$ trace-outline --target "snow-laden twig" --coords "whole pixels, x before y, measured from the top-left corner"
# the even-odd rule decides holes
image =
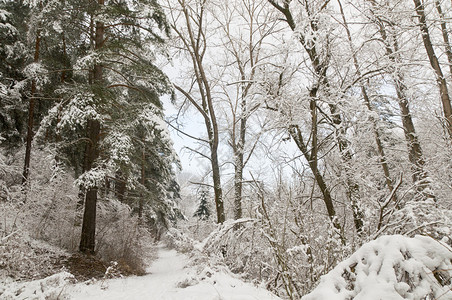
[[[8,235],[2,238],[0,242],[0,244],[2,244],[8,240],[10,238],[16,234],[19,233],[19,230],[15,230],[17,231],[14,231]]]

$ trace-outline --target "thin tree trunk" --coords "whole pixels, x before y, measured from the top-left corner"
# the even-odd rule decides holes
[[[417,136],[409,107],[409,103],[407,95],[407,89],[403,75],[399,69],[390,67],[389,73],[391,74],[395,86],[398,102],[400,108],[403,128],[408,150],[409,158],[411,164],[413,183],[417,184],[418,191],[428,198],[436,198],[429,192],[425,192],[430,184],[428,181],[428,174],[425,172],[424,167],[425,161],[423,157],[422,149]],[[388,36],[382,20],[380,20],[378,16],[375,16],[378,21],[379,31],[382,39],[385,45],[386,54],[390,60],[395,65],[400,64],[399,49],[396,36],[394,35],[391,42]],[[377,4],[372,0],[369,1],[375,6]]]
[[[379,155],[379,159],[385,178],[386,183],[390,194],[394,189],[390,173],[389,168],[381,139],[380,134],[377,128],[377,120],[372,120],[372,129],[376,145],[377,145],[377,151]],[[362,74],[359,65],[351,34],[345,15],[341,1],[337,0],[339,5],[340,10],[344,24],[352,55],[353,61],[358,77],[361,77]],[[367,90],[364,85],[361,85],[361,93],[363,97],[366,106],[369,112],[373,112],[370,99],[368,95]],[[356,225],[363,225],[361,224],[355,224]]]
[[[241,109],[240,119],[239,138],[237,144],[235,140],[232,141],[233,145],[233,149],[235,160],[234,189],[234,218],[239,220],[242,216],[242,198],[243,180],[244,158],[244,148],[246,140],[246,126],[247,122],[246,107],[246,98],[247,88],[242,93],[242,100],[240,104],[240,111]],[[244,76],[241,78],[244,79]],[[232,138],[235,139],[235,136]],[[235,126],[235,124],[232,125]]]
[[[144,139],[143,142],[142,156],[141,173],[141,181],[142,187],[144,190],[145,180],[145,154]],[[144,203],[144,193],[142,192],[140,196],[139,203],[138,211],[138,215],[140,223],[142,222],[143,209]]]
[[[95,250],[96,211],[98,186],[89,187],[86,193],[85,200],[85,206],[83,218],[81,239],[79,249],[82,252],[94,254]],[[87,145],[85,154],[86,170],[84,171],[90,171],[94,166],[95,161],[99,155],[100,127],[100,122],[97,120],[88,120],[87,125],[87,134],[89,141]],[[100,21],[96,21],[95,38],[95,49],[101,49],[104,39],[104,23]],[[95,64],[93,74],[94,84],[101,84],[103,77],[103,69],[101,64]],[[98,0],[98,5],[103,6],[104,4],[104,0]]]
[[[31,150],[33,135],[34,112],[35,102],[35,96],[37,88],[35,79],[33,79],[31,86],[31,95],[29,101],[28,118],[27,129],[26,146],[25,153],[24,166],[22,178],[22,184],[27,184],[28,182],[29,173],[31,156]],[[36,33],[35,45],[34,62],[36,64],[39,60],[40,50],[41,34],[40,29]]]
[[[317,156],[316,150],[309,152],[308,148],[303,138],[301,131],[298,126],[294,125],[289,128],[289,132],[294,140],[297,146],[303,154],[306,159],[313,174],[316,182],[323,196],[323,200],[327,210],[328,216],[341,237],[342,243],[345,244],[345,239],[343,235],[342,229],[338,219],[335,211],[330,189],[328,187],[318,167]]]
[[[439,0],[436,0],[435,3],[436,8],[440,17],[440,21],[443,40],[444,42],[445,52],[448,60],[449,66],[449,71],[451,77],[452,75],[452,48],[449,39],[449,35],[447,27],[446,18],[442,10],[441,4]]]
[[[346,175],[347,195],[353,211],[355,226],[358,232],[361,232],[362,228],[364,214],[361,210],[358,204],[360,202],[359,185],[353,180],[350,163],[353,156],[350,149],[350,143],[345,137],[345,130],[340,113],[336,105],[332,103],[328,104],[330,110],[333,126],[337,129],[336,134],[337,142]],[[328,61],[321,61],[321,58],[317,49],[317,41],[315,36],[309,40],[301,34],[299,34],[299,39],[309,57],[315,73],[318,79],[318,85],[311,89],[311,93],[315,90],[315,94],[310,97],[317,97],[317,93],[318,87],[322,86],[328,95],[329,82],[327,77]],[[294,32],[296,28],[296,24],[289,8],[290,1],[285,1],[282,6],[277,3],[273,0],[268,0],[270,4],[274,6],[278,10],[285,16],[285,21]],[[311,21],[311,28],[314,32],[318,32],[317,22]],[[326,1],[323,7],[324,9],[328,2]],[[322,183],[318,182],[319,186]],[[322,177],[323,184],[325,184]]]
[[[201,115],[203,116],[207,133],[209,138],[208,142],[210,150],[210,160],[212,171],[212,178],[214,187],[215,203],[217,214],[217,222],[222,224],[225,220],[225,215],[222,191],[220,170],[218,157],[219,131],[212,97],[210,84],[204,69],[203,61],[206,44],[206,36],[204,32],[204,24],[205,0],[200,3],[199,11],[194,15],[191,14],[192,10],[189,9],[184,1],[179,0],[179,4],[181,5],[187,27],[188,34],[183,34],[175,27],[173,27],[184,43],[184,45],[189,53],[193,64],[196,82],[199,89],[201,105],[188,93],[180,87],[175,86],[196,108]]]
[[[418,25],[420,29],[425,49],[431,66],[435,72],[436,77],[436,81],[439,89],[445,120],[447,130],[450,137],[452,140],[452,108],[450,98],[448,93],[448,89],[447,84],[440,65],[432,44],[426,20],[425,9],[424,4],[419,0],[413,0],[415,7],[416,12],[419,18],[419,22]],[[446,45],[448,45],[447,30],[445,33],[445,27],[443,30],[443,38],[445,37],[444,34],[446,34]],[[449,59],[449,53],[448,56]]]

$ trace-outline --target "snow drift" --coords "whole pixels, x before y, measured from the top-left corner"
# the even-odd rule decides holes
[[[362,246],[349,258],[341,263],[326,275],[322,276],[320,283],[316,289],[301,299],[306,300],[315,300],[326,299],[330,300],[361,299],[372,300],[383,299],[387,300],[410,299],[418,300],[423,299],[452,299],[452,249],[446,245],[431,238],[423,236],[416,236],[412,238],[398,235],[383,236]]]

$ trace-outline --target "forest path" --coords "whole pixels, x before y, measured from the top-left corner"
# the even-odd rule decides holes
[[[104,299],[139,300],[143,299],[162,300],[251,300],[257,299],[262,300],[275,300],[280,298],[263,289],[244,282],[230,274],[223,272],[214,272],[207,265],[199,275],[199,265],[194,266],[189,264],[189,258],[173,249],[169,249],[161,243],[157,248],[158,257],[147,270],[149,274],[142,276],[136,276],[98,281],[92,284],[80,283],[68,286],[64,292],[72,299],[77,300]]]

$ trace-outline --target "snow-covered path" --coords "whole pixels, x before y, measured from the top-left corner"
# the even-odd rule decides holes
[[[149,274],[145,276],[136,277],[136,276],[119,279],[115,279],[99,281],[94,284],[88,285],[84,283],[68,286],[64,291],[71,299],[78,300],[94,300],[107,299],[111,300],[118,299],[124,300],[128,299],[177,300],[253,300],[257,299],[262,300],[274,300],[281,299],[270,293],[264,289],[255,287],[236,278],[231,275],[224,272],[215,272],[208,269],[200,275],[196,273],[194,267],[186,267],[189,261],[186,255],[181,254],[174,250],[170,250],[162,246],[158,246],[158,259],[154,261],[148,270]]]

